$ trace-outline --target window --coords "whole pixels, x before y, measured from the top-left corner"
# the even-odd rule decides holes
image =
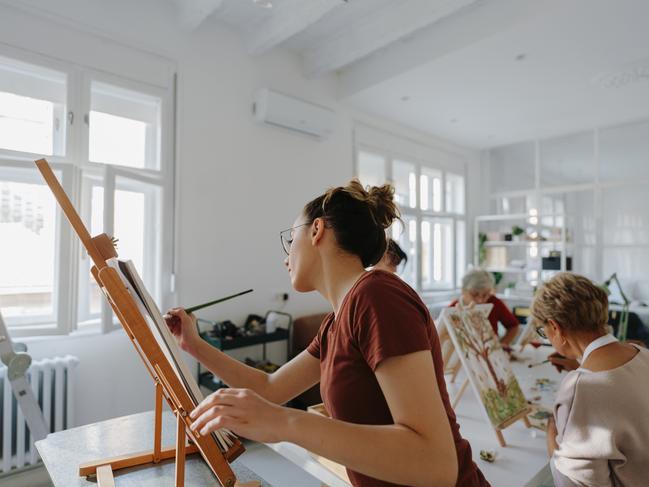
[[[417,176],[415,164],[399,160],[393,160],[393,180],[395,188],[395,198],[398,205],[402,208],[417,208],[416,187]]]
[[[423,217],[421,225],[422,255],[421,253],[422,265],[422,290],[453,289],[454,258],[452,242],[453,226],[453,221],[449,219]]]
[[[55,264],[57,227],[55,202],[48,188],[37,179],[33,171],[4,168],[0,171],[0,232],[3,244],[0,256],[0,308],[6,321],[10,323],[30,323],[40,324],[53,321],[56,307],[56,284],[55,279],[57,272]]]
[[[94,162],[121,165],[136,168],[159,169],[159,153],[160,98],[104,83],[92,81],[91,86],[91,109],[89,117],[89,161]]]
[[[62,72],[26,63],[0,56],[0,150],[52,156],[64,154],[67,74]]]
[[[386,180],[385,167],[385,157],[370,152],[360,151],[358,153],[358,169],[357,174],[361,183],[365,186],[376,186],[381,184]]]
[[[162,140],[169,114],[171,89],[159,89],[42,58],[29,57],[29,63],[0,55],[0,230],[4,244],[0,256],[0,308],[8,325],[16,336],[67,332],[84,326],[99,325],[105,330],[112,329],[114,318],[90,272],[91,262],[64,220],[52,195],[33,163],[36,158],[47,157],[92,235],[106,233],[119,239],[118,248],[120,258],[132,260],[155,297],[163,301],[170,293],[171,264],[162,257],[170,254],[158,229],[166,225],[171,227],[172,208],[164,194],[172,187],[172,172],[165,164]]]
[[[421,167],[420,186],[420,208],[423,210],[431,210],[436,212],[440,212],[442,208],[442,198],[441,200],[442,190],[441,184],[442,178],[442,172],[437,170],[432,169],[425,167]]]
[[[376,185],[388,180],[393,182],[395,189],[395,200],[401,209],[403,224],[397,223],[391,228],[391,236],[408,255],[408,264],[399,272],[402,278],[420,292],[450,290],[457,287],[465,271],[466,264],[465,180],[463,175],[432,167],[423,162],[405,157],[395,157],[374,149],[358,149],[356,155],[358,177],[364,185]]]
[[[114,235],[119,236],[118,249],[119,253],[128,256],[138,270],[152,296],[160,298],[159,284],[161,278],[156,261],[160,252],[160,242],[156,235],[162,224],[162,216],[160,210],[162,206],[162,189],[158,185],[136,180],[127,176],[116,176],[116,189],[114,197]]]
[[[446,188],[445,192],[446,198],[446,211],[451,213],[464,214],[465,210],[465,196],[464,187],[465,189],[464,177],[456,174],[448,173],[446,175]]]
[[[102,311],[102,304],[104,300],[99,287],[90,273],[91,261],[85,252],[81,252],[78,281],[79,285],[78,318],[80,323],[86,324],[99,319]],[[87,172],[84,176],[82,184],[81,209],[81,217],[92,236],[104,233],[104,193],[103,178],[93,177]]]

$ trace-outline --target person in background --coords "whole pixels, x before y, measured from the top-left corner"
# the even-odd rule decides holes
[[[396,274],[398,269],[402,262],[406,266],[408,259],[407,255],[393,239],[389,239],[387,249],[380,261],[373,267],[373,270],[382,270]]]
[[[452,302],[449,307],[458,305],[467,306],[473,304],[485,304],[489,303],[493,305],[492,310],[488,317],[495,334],[498,335],[498,325],[499,321],[505,327],[506,331],[505,335],[501,339],[501,344],[508,347],[517,336],[519,329],[519,323],[517,319],[509,309],[506,304],[494,295],[495,286],[495,282],[491,273],[481,269],[474,269],[467,272],[462,280],[462,293],[460,299]]]
[[[606,293],[587,278],[572,273],[561,273],[548,281],[538,292],[531,306],[532,323],[541,337],[548,339],[559,353],[568,359],[579,360],[581,367],[568,373],[561,384],[556,397],[553,416],[549,420],[547,434],[547,448],[554,480],[556,487],[597,486],[633,487],[649,485],[649,423],[646,419],[649,409],[649,387],[645,386],[649,371],[649,350],[634,344],[621,343],[607,331],[608,301]]]

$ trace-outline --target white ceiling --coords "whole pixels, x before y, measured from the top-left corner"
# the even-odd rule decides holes
[[[642,0],[571,0],[558,2],[548,1],[543,9],[521,15],[500,31],[466,43],[455,49],[450,47],[435,58],[390,76],[376,82],[379,64],[388,65],[407,54],[408,49],[401,47],[383,54],[381,59],[367,60],[349,68],[342,75],[343,89],[351,84],[347,98],[356,107],[470,146],[485,147],[579,131],[649,117],[649,2]],[[369,75],[364,85],[357,81]],[[461,28],[463,18],[453,24]]]
[[[176,6],[183,24],[189,29],[204,28],[214,21],[225,23],[239,30],[250,54],[258,56],[277,46],[293,50],[302,57],[305,74],[310,77],[320,76],[336,71],[357,61],[446,17],[485,0],[172,0]],[[273,8],[263,8],[269,3]]]
[[[340,78],[340,97],[357,108],[468,146],[483,148],[536,138],[542,138],[649,117],[649,0],[444,0],[271,0],[273,8],[262,8],[252,0],[175,0],[188,27],[195,28],[209,17],[210,22],[224,22],[238,29],[252,56],[279,47],[292,50],[302,58],[305,75],[313,77],[337,72]]]

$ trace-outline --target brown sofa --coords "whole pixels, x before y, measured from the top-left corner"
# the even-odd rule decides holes
[[[327,313],[320,313],[297,318],[293,323],[293,332],[291,350],[291,358],[297,355],[307,348],[309,344],[316,335],[324,318],[327,316]],[[319,384],[299,395],[292,401],[292,405],[304,409],[312,405],[321,403],[322,401],[320,394]]]

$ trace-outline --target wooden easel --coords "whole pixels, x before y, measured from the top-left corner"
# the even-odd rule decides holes
[[[155,405],[153,450],[102,459],[80,465],[79,476],[96,475],[99,487],[114,487],[113,471],[130,467],[154,463],[175,457],[175,487],[184,487],[185,458],[187,454],[200,453],[223,487],[244,486],[239,484],[229,464],[246,450],[238,439],[233,439],[233,444],[227,451],[222,452],[213,436],[201,436],[190,429],[191,421],[188,414],[197,406],[153,334],[140,310],[115,269],[109,266],[106,261],[118,257],[112,241],[105,233],[92,238],[68,197],[45,159],[40,159],[36,164],[74,230],[82,242],[94,264],[91,271],[155,383]],[[162,416],[162,401],[164,397],[176,417],[176,446],[163,448],[161,444]],[[259,486],[259,481],[245,483],[248,487]]]
[[[449,382],[454,383],[462,367],[461,361],[455,352],[455,348],[449,335],[446,326],[438,324],[437,329],[441,348],[443,353],[442,357],[444,366],[444,375],[451,375]],[[465,379],[456,395],[453,397],[451,405],[453,409],[457,406],[469,383],[468,378]],[[455,361],[451,361],[454,357]]]
[[[446,323],[440,320],[437,326],[440,345],[443,351],[444,374],[451,374],[450,382],[453,383],[463,365],[456,352],[455,346],[447,329]],[[498,441],[501,447],[507,447],[502,431],[516,422],[522,420],[527,428],[532,427],[527,415],[532,411],[527,408],[499,424],[493,426]],[[459,390],[452,400],[451,406],[454,410],[470,383],[468,371],[464,380]],[[456,362],[451,363],[451,359],[456,356]],[[482,401],[476,392],[478,401]]]

